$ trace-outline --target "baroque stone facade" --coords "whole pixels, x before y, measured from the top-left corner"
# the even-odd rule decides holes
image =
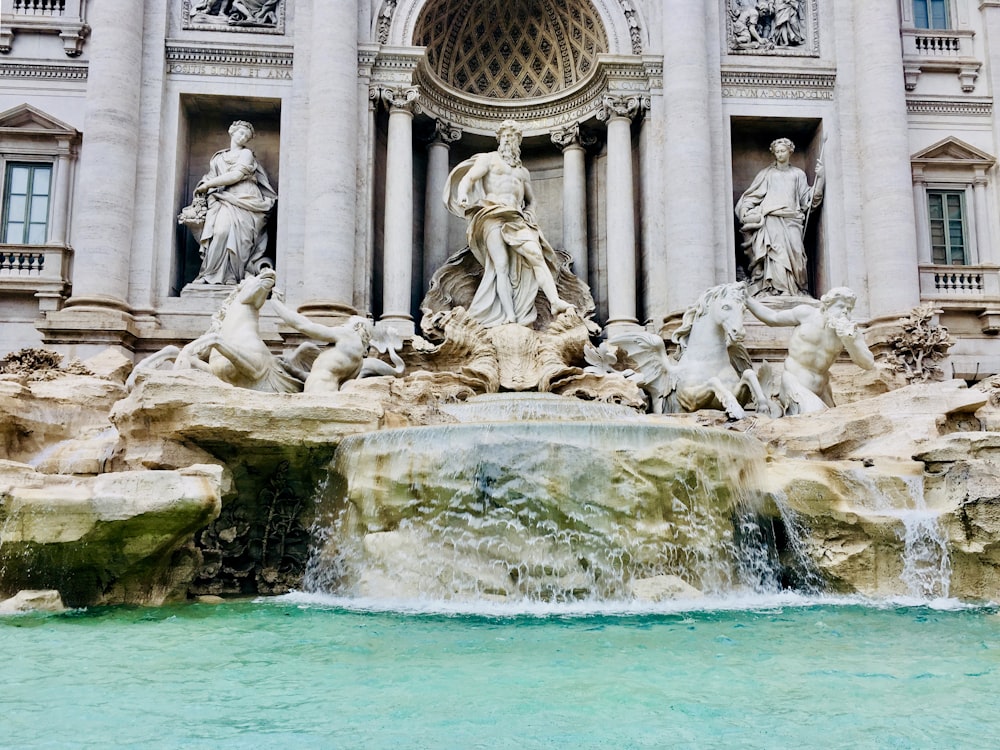
[[[135,361],[169,344],[184,345],[205,330],[227,291],[225,285],[191,284],[201,267],[198,244],[176,221],[231,122],[250,121],[257,132],[249,148],[281,198],[268,215],[267,257],[273,260],[289,307],[333,322],[358,312],[412,334],[433,275],[465,242],[465,222],[448,214],[439,194],[451,167],[492,147],[498,124],[514,118],[525,134],[521,157],[533,176],[540,225],[551,245],[571,256],[574,273],[591,288],[599,324],[619,333],[638,327],[668,331],[701,291],[751,273],[733,206],[771,159],[767,146],[780,137],[795,143],[791,162],[813,184],[820,154],[825,165],[826,193],[805,227],[805,292],[815,298],[840,285],[859,292],[855,312],[875,334],[926,304],[955,341],[943,368],[969,380],[1000,372],[1000,211],[996,161],[1000,130],[993,106],[992,69],[1000,65],[1000,2],[946,0],[943,17],[926,15],[926,3],[898,0],[898,14],[864,0],[708,0],[686,4],[631,0],[547,0],[530,4],[480,0],[201,0],[24,3],[0,2],[0,195],[3,205],[0,257],[0,354],[39,345],[82,356],[112,345]],[[263,337],[275,351],[294,349],[297,337],[266,307],[262,312]],[[776,358],[784,349],[780,334],[750,321],[747,346]]]

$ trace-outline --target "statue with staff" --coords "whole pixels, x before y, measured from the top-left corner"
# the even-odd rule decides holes
[[[760,171],[738,201],[735,208],[743,236],[743,246],[748,259],[748,289],[751,296],[808,296],[807,260],[804,245],[804,237],[810,213],[822,202],[825,182],[822,147],[815,167],[815,181],[811,187],[804,171],[792,165],[790,159],[795,147],[790,139],[780,138],[771,143],[770,150],[776,160]]]

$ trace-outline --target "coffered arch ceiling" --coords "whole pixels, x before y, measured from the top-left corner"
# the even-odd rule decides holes
[[[529,99],[551,95],[572,87],[586,78],[594,70],[598,55],[609,51],[608,38],[599,15],[589,0],[439,0],[427,4],[418,18],[413,35],[413,44],[426,47],[428,67],[442,82],[459,91],[497,100]]]

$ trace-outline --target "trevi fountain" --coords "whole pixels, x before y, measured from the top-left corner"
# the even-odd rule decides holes
[[[284,303],[282,276],[261,253],[262,220],[276,194],[246,145],[254,126],[238,120],[178,219],[200,242],[203,265],[195,283],[228,285],[229,292],[205,335],[133,363],[112,349],[83,361],[27,348],[0,361],[0,603],[6,724],[12,746],[30,746],[32,727],[54,721],[68,746],[87,746],[111,726],[120,747],[788,747],[985,747],[994,718],[988,707],[1000,681],[1000,473],[1000,381],[948,380],[943,367],[951,341],[926,307],[872,337],[852,317],[855,293],[837,286],[814,300],[804,288],[803,223],[823,199],[824,175],[789,168],[790,140],[771,144],[775,162],[758,175],[735,207],[751,262],[746,279],[707,289],[669,331],[626,326],[602,331],[588,287],[538,227],[529,172],[520,164],[518,123],[498,124],[496,150],[478,154],[453,168],[440,199],[467,224],[467,242],[433,275],[414,336],[362,317],[331,321],[303,315]],[[780,336],[782,357],[753,361],[744,342],[749,328]],[[301,344],[276,352],[261,335],[274,316]],[[35,673],[30,655],[48,648],[62,653],[59,672]],[[55,718],[41,713],[49,689],[72,695]],[[86,690],[73,691],[73,673],[95,675]],[[131,679],[139,673],[158,674],[155,691]]]

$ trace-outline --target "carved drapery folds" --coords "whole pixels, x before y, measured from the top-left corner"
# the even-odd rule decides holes
[[[725,0],[726,6],[728,52],[737,54],[814,56],[818,54],[818,28],[816,20],[816,0]]]
[[[193,30],[232,31],[261,33],[284,34],[286,0],[183,0],[182,11],[183,28]]]

